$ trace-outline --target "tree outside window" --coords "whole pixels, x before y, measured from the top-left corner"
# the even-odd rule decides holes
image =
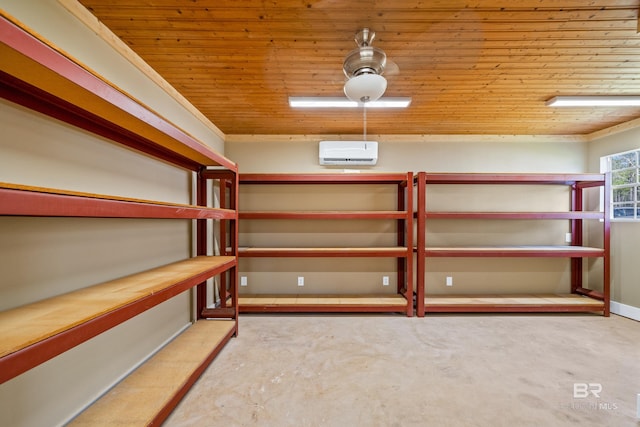
[[[606,160],[607,169],[611,172],[612,180],[612,190],[611,205],[612,218],[617,219],[625,219],[640,220],[640,149],[608,156],[607,155]]]

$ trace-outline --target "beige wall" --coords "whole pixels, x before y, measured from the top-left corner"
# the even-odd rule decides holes
[[[585,172],[588,145],[580,142],[540,141],[524,141],[520,138],[466,138],[413,142],[408,137],[406,142],[379,140],[379,163],[374,167],[362,168],[362,172],[416,171],[462,172]],[[248,286],[240,290],[247,293],[296,292],[320,293],[324,291],[344,293],[371,292],[394,292],[394,287],[382,287],[382,275],[394,277],[395,261],[382,259],[335,260],[283,259],[241,259],[240,274],[248,277]],[[568,290],[570,273],[568,260],[560,259],[430,259],[427,264],[427,291],[432,293],[561,292]],[[241,210],[298,208],[307,209],[380,209],[381,200],[390,201],[392,210],[395,197],[376,193],[387,190],[362,186],[358,188],[329,187],[296,187],[285,190],[275,187],[242,186],[240,202]],[[566,188],[542,186],[477,187],[465,188],[448,186],[429,188],[429,204],[437,210],[462,206],[475,210],[514,209],[566,210],[570,204]],[[431,221],[426,236],[433,243],[457,241],[472,244],[562,244],[569,229],[567,221],[473,221],[469,222]],[[242,221],[241,226],[240,245],[367,246],[363,236],[370,224],[341,221],[333,223],[294,221]],[[262,172],[341,172],[340,168],[321,167],[318,163],[318,141],[301,142],[227,142],[227,156],[239,164],[241,173]],[[375,223],[377,244],[393,244],[394,234],[393,223]],[[309,287],[298,288],[296,282],[298,274],[311,278]],[[454,288],[445,287],[445,276],[454,276]]]
[[[379,163],[373,167],[355,167],[349,168],[375,172],[398,172],[427,170],[434,172],[583,172],[586,167],[586,157],[587,147],[585,143],[542,140],[525,140],[521,137],[484,137],[480,139],[473,137],[444,137],[439,140],[435,137],[428,141],[414,141],[408,135],[406,141],[398,140],[389,143],[379,138]],[[240,173],[259,172],[339,172],[345,167],[332,167],[320,166],[318,160],[318,140],[302,142],[227,142],[225,156],[239,163]]]
[[[640,308],[640,263],[638,263],[638,251],[640,239],[640,222],[634,222],[612,221],[611,228],[611,292],[612,300],[630,306]],[[588,160],[589,170],[594,171],[599,171],[601,157],[617,153],[640,148],[640,127],[599,139],[590,143]]]
[[[192,222],[184,220],[164,220],[0,217],[0,310],[16,306],[189,257],[192,252]],[[0,104],[0,181],[48,187],[183,203],[191,202],[191,173],[171,166],[1,99]],[[0,386],[0,425],[27,427],[62,424],[165,343],[190,324],[192,298],[188,291],[170,300]],[[222,138],[189,112],[72,16],[55,0],[1,0],[2,9],[80,61],[216,150],[224,151]]]

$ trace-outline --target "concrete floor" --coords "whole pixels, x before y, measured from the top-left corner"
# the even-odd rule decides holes
[[[240,334],[227,345],[167,420],[166,426],[457,426],[640,426],[637,417],[637,395],[640,391],[640,322],[616,316],[608,318],[591,315],[441,315],[415,318],[393,315],[242,315],[240,321]],[[602,385],[599,398],[594,395]]]

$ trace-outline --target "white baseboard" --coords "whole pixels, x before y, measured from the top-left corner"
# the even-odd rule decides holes
[[[620,303],[614,301],[610,301],[610,310],[612,314],[614,314],[633,319],[633,320],[640,321],[640,308]]]

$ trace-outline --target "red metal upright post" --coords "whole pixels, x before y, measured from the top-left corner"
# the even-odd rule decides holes
[[[235,310],[236,330],[236,336],[238,331],[239,300],[238,277],[238,266],[236,262],[236,266],[229,270],[230,283],[230,289],[232,301],[232,306]],[[237,259],[238,255],[239,214],[235,219],[229,221],[229,235],[231,252]],[[230,191],[229,200],[230,208],[239,213],[239,181],[238,174],[233,174],[230,180]]]
[[[221,254],[229,255],[227,244],[227,220],[221,220],[219,224],[219,249]],[[220,208],[227,208],[227,180],[223,177],[218,178],[219,198],[219,202]],[[219,289],[220,307],[227,307],[227,274],[221,275],[219,283]]]
[[[416,244],[417,248],[416,253],[416,308],[417,316],[422,317],[425,315],[425,306],[424,302],[425,294],[425,262],[426,232],[425,228],[426,202],[426,172],[419,172],[417,176],[417,235]]]
[[[604,176],[605,183],[604,181],[603,209],[604,213],[603,224],[603,246],[604,250],[603,265],[603,286],[604,316],[609,317],[610,315],[610,222],[611,214],[610,210],[611,202],[611,173],[607,172]]]
[[[198,256],[203,256],[207,255],[207,219],[196,219],[196,252]],[[196,203],[200,206],[207,206],[207,180],[203,177],[200,171],[196,176]],[[197,285],[196,306],[197,318],[199,319],[204,318],[202,314],[207,305],[207,290],[206,281]]]
[[[398,287],[398,292],[403,294],[407,300],[407,316],[413,316],[414,307],[413,304],[414,293],[413,278],[413,173],[408,171],[406,181],[398,184],[398,201],[397,210],[406,212],[405,218],[397,221],[397,236],[398,246],[406,247],[406,257],[397,259]]]
[[[571,257],[571,293],[576,293],[576,290],[583,287],[583,259],[579,257]],[[583,240],[583,223],[582,219],[571,219],[571,246],[582,246]],[[571,208],[574,212],[583,210],[583,188],[576,183],[571,186],[572,198],[572,204]]]

